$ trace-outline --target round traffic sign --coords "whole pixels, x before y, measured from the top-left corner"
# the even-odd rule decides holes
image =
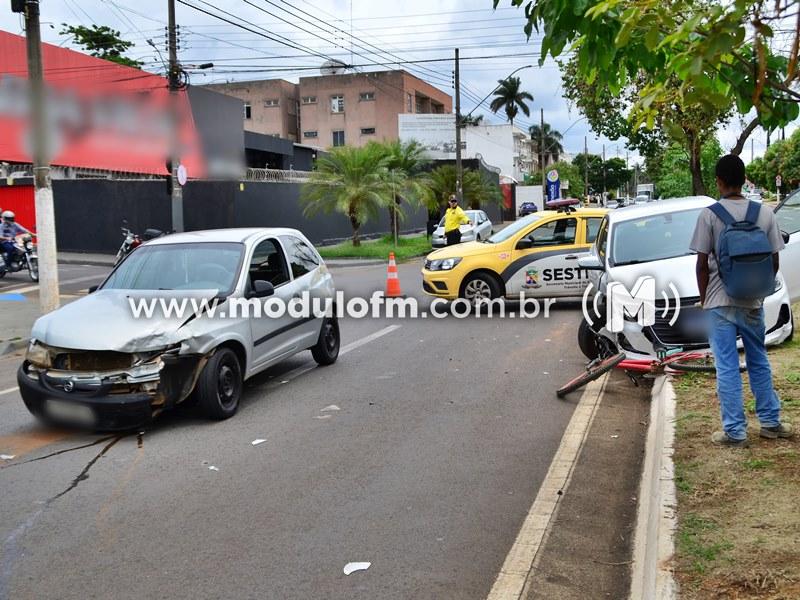
[[[547,180],[551,182],[555,182],[558,181],[559,177],[558,171],[555,169],[551,169],[547,174]]]
[[[775,183],[776,187],[780,188],[782,183],[782,180],[780,175],[777,175],[775,179]]]

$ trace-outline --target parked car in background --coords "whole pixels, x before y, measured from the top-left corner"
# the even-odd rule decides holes
[[[800,301],[800,188],[786,196],[775,209],[776,218],[783,235],[786,246],[780,256],[780,264],[792,302]]]
[[[634,198],[633,204],[646,204],[646,203],[651,201],[652,200],[651,196],[647,195],[639,195]]]
[[[751,200],[756,202],[761,203],[763,202],[763,198],[761,193],[756,191],[755,191],[748,193],[744,195],[747,200]]]
[[[637,318],[625,317],[623,332],[610,332],[605,327],[605,310],[601,308],[592,325],[584,319],[579,327],[578,338],[580,347],[586,356],[593,359],[597,356],[595,337],[598,333],[608,338],[631,358],[654,357],[659,349],[683,348],[687,350],[708,348],[708,340],[702,325],[703,319],[695,273],[696,255],[689,247],[698,217],[703,209],[716,201],[710,197],[698,196],[664,200],[649,206],[637,205],[609,212],[600,227],[596,242],[588,255],[578,260],[579,267],[592,271],[592,282],[601,298],[597,305],[602,307],[606,301],[606,291],[611,283],[623,284],[627,290],[633,290],[640,277],[649,276],[655,279],[655,312],[653,325],[641,325]],[[783,257],[774,292],[764,300],[767,345],[779,344],[793,336],[793,319],[787,273],[797,276],[797,260],[792,265]],[[800,228],[800,209],[794,215],[796,228]],[[800,250],[800,244],[794,244],[795,251]]]
[[[481,241],[489,238],[493,233],[493,225],[491,221],[483,210],[466,210],[465,212],[472,223],[469,225],[462,225],[460,228],[462,242],[475,241]],[[446,241],[444,229],[444,218],[443,216],[432,235],[432,246],[437,248],[446,246]]]
[[[521,217],[537,212],[538,208],[534,202],[524,202],[520,204],[518,212],[518,217]]]
[[[237,412],[246,379],[297,353],[310,349],[317,363],[328,366],[337,360],[340,344],[339,329],[335,314],[306,317],[289,310],[274,318],[234,310],[233,303],[270,297],[287,304],[306,293],[312,298],[333,299],[335,294],[332,276],[311,243],[297,230],[285,228],[241,228],[175,234],[156,239],[133,250],[92,293],[39,318],[34,324],[27,354],[16,376],[23,401],[31,413],[41,420],[99,430],[122,430],[143,425],[162,412],[192,397],[206,417],[223,420]],[[206,302],[206,309],[190,307],[182,313],[159,308],[159,302]],[[135,314],[131,302],[156,302],[150,314]],[[210,305],[214,304],[217,315],[211,316]]]

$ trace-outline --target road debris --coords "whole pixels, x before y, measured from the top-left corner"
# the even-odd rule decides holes
[[[315,419],[319,419],[322,420],[331,418],[331,415],[329,414],[325,414],[327,415],[318,415],[314,416]]]
[[[341,409],[337,405],[333,404],[332,404],[321,409],[320,412],[327,412],[340,411]]]
[[[0,454],[0,460],[9,461],[14,459],[16,455],[14,455]]]
[[[263,443],[267,441],[268,440],[264,439],[259,438],[254,440],[251,443],[252,446],[256,446]]]
[[[369,562],[351,562],[344,566],[343,571],[345,575],[349,575],[355,572],[369,569],[372,563]]]
[[[212,471],[219,471],[219,468],[213,465],[209,465],[211,466],[208,466],[208,469]]]
[[[615,435],[617,434],[609,436],[613,439],[615,439],[619,438],[619,435]]]

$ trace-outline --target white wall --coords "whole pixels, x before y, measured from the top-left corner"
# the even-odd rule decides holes
[[[463,129],[466,145],[463,155],[468,158],[474,158],[479,154],[487,164],[499,168],[501,175],[513,177],[515,173],[514,164],[514,142],[510,125],[480,125],[476,126],[468,126]]]
[[[542,187],[541,185],[527,186],[522,186],[518,185],[516,188],[516,200],[515,213],[518,214],[519,206],[524,202],[534,202],[539,210],[543,210],[543,200]]]

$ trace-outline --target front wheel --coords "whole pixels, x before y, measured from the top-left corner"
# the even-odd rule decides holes
[[[324,366],[333,364],[338,358],[340,347],[340,337],[338,321],[335,317],[324,318],[323,323],[317,343],[311,349],[312,355],[314,359],[319,365]]]
[[[490,276],[483,273],[477,273],[468,277],[463,286],[462,293],[462,297],[472,304],[476,304],[481,301],[494,299],[500,296],[500,289],[498,283]]]
[[[708,354],[687,354],[668,364],[669,368],[679,371],[688,372],[695,372],[716,373],[716,368],[713,354]],[[739,367],[740,372],[746,372],[746,362],[740,362]]]
[[[29,276],[32,281],[37,282],[39,281],[38,258],[28,258],[28,266]]]
[[[578,328],[578,344],[581,351],[588,359],[593,360],[597,358],[600,354],[597,342],[597,335],[591,328],[591,327],[584,318]]]
[[[603,360],[597,359],[593,360],[586,368],[585,372],[575,378],[557,390],[556,394],[558,398],[562,398],[567,394],[584,386],[612,369],[622,362],[626,357],[625,353],[621,352]]]
[[[223,347],[218,349],[206,364],[198,380],[196,389],[197,401],[202,412],[211,419],[220,420],[226,419],[232,416],[237,412],[243,388],[242,368],[236,355],[231,349]]]

